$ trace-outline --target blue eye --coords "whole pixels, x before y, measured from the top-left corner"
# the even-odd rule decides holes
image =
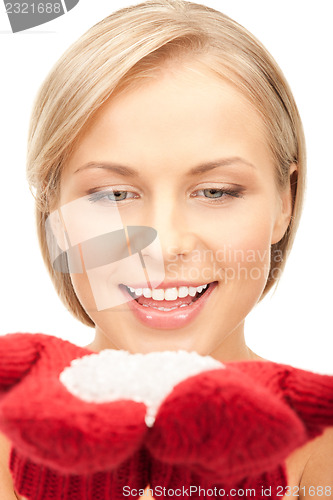
[[[94,193],[88,198],[90,202],[94,203],[99,201],[103,201],[107,203],[109,202],[111,203],[115,203],[129,199],[134,197],[134,194],[128,191],[122,190],[110,190],[108,191],[102,191]],[[132,196],[127,196],[131,194]]]
[[[195,193],[203,193],[205,199],[216,200],[216,202],[222,202],[225,198],[229,197],[233,197],[237,198],[242,197],[241,191],[237,190],[229,189],[207,188],[199,190]],[[199,195],[195,195],[196,198]]]
[[[204,189],[203,192],[206,197],[211,198],[219,198],[223,196],[223,191],[219,189]]]
[[[116,205],[127,200],[133,199],[138,196],[134,193],[129,191],[123,190],[112,190],[110,189],[106,191],[99,191],[91,194],[87,200],[92,203],[100,202],[106,204]],[[237,198],[242,197],[242,190],[226,189],[218,189],[214,187],[210,187],[196,191],[193,197],[201,197],[203,196],[205,200],[210,200],[214,203],[223,203],[228,197],[232,197]]]

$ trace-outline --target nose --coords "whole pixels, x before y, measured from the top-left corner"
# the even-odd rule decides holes
[[[181,202],[177,202],[165,194],[162,200],[160,199],[150,207],[150,212],[148,216],[148,224],[155,229],[161,246],[163,258],[165,263],[170,262],[174,262],[181,256],[185,256],[189,254],[196,248],[198,239],[193,226],[193,221],[189,221],[189,215],[186,210],[185,204]]]

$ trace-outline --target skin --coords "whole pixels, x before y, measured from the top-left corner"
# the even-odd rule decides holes
[[[274,168],[263,122],[253,107],[234,88],[209,74],[199,63],[188,63],[180,67],[176,65],[159,74],[158,78],[147,82],[140,88],[114,97],[101,108],[83,135],[62,174],[60,206],[85,196],[92,192],[115,188],[129,191],[131,198],[119,203],[119,212],[124,224],[147,225],[157,229],[162,247],[166,281],[176,279],[199,283],[207,283],[217,280],[218,284],[201,314],[188,325],[178,329],[156,330],[139,323],[126,304],[97,312],[92,291],[86,274],[72,274],[71,278],[78,297],[96,325],[96,336],[90,348],[97,351],[106,348],[126,349],[131,352],[183,349],[196,351],[203,355],[209,354],[220,360],[252,359],[256,357],[244,343],[244,319],[258,301],[265,286],[269,265],[270,246],[281,239],[289,223],[291,211],[291,197],[289,184],[283,192],[276,187]],[[132,167],[140,172],[138,178],[119,175],[102,168],[81,168],[89,162],[111,162]],[[236,156],[242,159],[197,175],[188,175],[189,170],[199,164]],[[238,189],[239,197],[233,197],[219,191],[221,203],[215,203],[203,189]],[[222,258],[220,252],[223,248],[228,250]]]

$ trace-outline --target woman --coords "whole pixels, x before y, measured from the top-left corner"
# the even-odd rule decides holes
[[[298,226],[303,199],[305,176],[305,148],[301,121],[290,89],[275,61],[255,38],[235,22],[213,9],[180,0],[156,0],[120,10],[93,27],[65,53],[42,86],[34,107],[29,138],[28,178],[35,191],[37,206],[37,225],[43,256],[60,297],[78,319],[95,328],[95,338],[88,348],[97,352],[106,348],[143,352],[183,349],[209,355],[221,361],[253,360],[262,359],[247,347],[244,337],[245,317],[279,279]],[[328,432],[292,454],[287,461],[288,485],[301,498],[315,498],[309,487],[332,486],[332,431]],[[103,255],[103,234],[119,252],[111,261],[89,259],[91,254],[81,252],[85,241],[93,241],[94,254]],[[15,498],[7,469],[9,446],[3,439],[2,453],[3,497]],[[123,228],[130,253],[123,252],[123,240],[117,238]],[[59,257],[64,256],[67,267],[59,263]],[[130,233],[129,228],[139,228],[139,233]]]

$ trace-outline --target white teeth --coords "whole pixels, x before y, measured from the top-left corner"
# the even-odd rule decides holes
[[[154,309],[158,309],[160,311],[173,311],[174,309],[178,309],[178,307],[158,307],[150,306]]]
[[[143,288],[143,296],[146,298],[151,298],[152,296],[152,290],[149,288]]]
[[[164,290],[162,289],[153,289],[152,292],[152,298],[155,300],[160,301],[164,300]]]
[[[154,300],[161,301],[165,300],[169,301],[173,301],[179,298],[185,298],[189,295],[194,298],[197,293],[200,293],[207,288],[208,284],[204,284],[197,287],[188,286],[173,287],[165,289],[138,288],[128,287],[128,289],[138,297],[142,295],[146,298],[153,298]]]
[[[176,287],[172,288],[170,288],[166,289],[164,293],[165,297],[165,300],[171,301],[172,300],[176,300],[178,296],[178,291]]]
[[[177,306],[170,308],[158,307],[150,306],[152,308],[162,311],[169,311],[180,308],[181,307],[187,307],[187,306],[192,304],[194,302],[189,303],[191,304],[183,304],[177,307]],[[149,307],[148,305],[142,304],[140,304],[146,307]]]
[[[182,286],[180,287],[179,287],[178,291],[178,295],[180,298],[184,298],[187,297],[188,293],[188,287]]]

